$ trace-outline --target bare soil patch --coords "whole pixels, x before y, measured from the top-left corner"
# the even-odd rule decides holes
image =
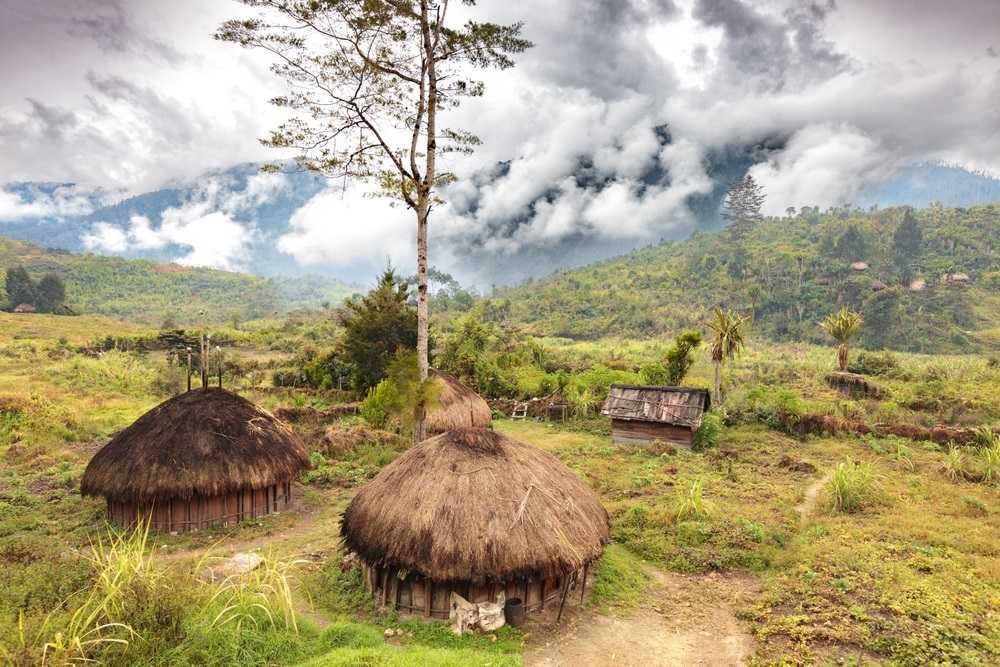
[[[523,663],[528,667],[680,666],[722,666],[743,664],[753,651],[753,639],[739,624],[734,612],[758,592],[759,584],[753,576],[738,574],[685,575],[650,569],[651,584],[641,604],[625,616],[607,616],[580,604],[568,605],[561,624],[555,624],[555,611],[526,628],[529,635]]]

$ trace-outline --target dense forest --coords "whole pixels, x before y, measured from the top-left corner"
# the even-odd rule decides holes
[[[611,337],[661,337],[700,327],[709,309],[717,304],[753,315],[755,332],[776,340],[828,341],[816,323],[842,304],[861,312],[866,319],[859,341],[866,347],[937,353],[998,349],[1000,335],[1000,207],[989,205],[970,208],[948,208],[864,210],[841,208],[821,212],[811,207],[756,222],[737,237],[730,229],[715,233],[697,233],[685,241],[669,241],[583,268],[559,271],[549,278],[495,291],[493,301],[508,302],[512,319],[532,334],[580,339]]]
[[[158,325],[164,322],[191,323],[204,319],[210,322],[227,322],[265,317],[300,307],[319,307],[340,302],[355,290],[332,279],[307,276],[299,278],[267,278],[218,270],[86,254],[72,254],[65,251],[47,249],[0,236],[0,267],[22,267],[33,276],[52,274],[61,278],[65,284],[67,305],[76,313],[107,315],[141,323]],[[0,303],[6,304],[8,300],[0,280]]]

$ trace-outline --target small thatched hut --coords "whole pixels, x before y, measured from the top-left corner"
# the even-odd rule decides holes
[[[181,532],[258,517],[288,508],[292,500],[291,483],[298,473],[309,465],[308,452],[288,426],[244,398],[220,388],[191,390],[168,400],[148,412],[116,436],[96,454],[89,463],[81,481],[81,494],[106,497],[109,521],[125,527],[134,524],[138,518],[149,518],[151,528],[168,532]]]
[[[601,554],[609,535],[609,518],[594,492],[554,455],[487,429],[462,429],[435,436],[413,447],[388,466],[358,492],[344,513],[341,529],[346,543],[363,560],[369,588],[381,602],[406,612],[447,619],[452,591],[472,602],[493,601],[498,593],[521,599],[528,613],[557,602],[573,581]]]
[[[432,368],[429,373],[434,379],[439,389],[437,397],[437,406],[428,412],[425,422],[425,427],[427,435],[434,435],[457,429],[486,427],[490,425],[493,413],[485,400],[469,387],[450,374]]]
[[[694,432],[701,424],[703,413],[710,408],[710,396],[708,390],[683,387],[614,384],[602,408],[602,414],[611,418],[613,442],[624,444],[646,444],[659,440],[686,447],[692,446]]]

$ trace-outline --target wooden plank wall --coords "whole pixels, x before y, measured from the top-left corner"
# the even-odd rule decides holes
[[[498,593],[503,590],[507,599],[520,598],[524,602],[526,613],[544,610],[547,606],[559,603],[562,580],[557,577],[542,579],[524,579],[492,584],[474,584],[467,582],[440,583],[415,575],[408,575],[400,581],[395,571],[388,571],[384,568],[363,565],[366,583],[376,600],[394,608],[399,612],[441,619],[449,618],[451,592],[455,592],[471,602],[487,602],[495,600]],[[428,587],[430,591],[430,605],[428,608]]]
[[[614,419],[612,419],[612,437],[614,442],[624,444],[646,444],[659,440],[679,446],[691,447],[693,439],[693,431],[689,428],[664,423]]]
[[[107,500],[107,517],[110,522],[122,527],[132,527],[139,518],[150,518],[151,529],[163,532],[184,532],[256,518],[286,510],[292,506],[292,482],[285,482],[257,489],[246,488],[229,494],[217,496],[195,496],[188,500],[179,499],[150,505],[138,505]]]

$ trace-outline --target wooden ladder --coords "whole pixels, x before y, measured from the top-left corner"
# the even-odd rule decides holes
[[[528,403],[516,403],[511,414],[511,420],[525,420],[527,417],[528,407]]]

